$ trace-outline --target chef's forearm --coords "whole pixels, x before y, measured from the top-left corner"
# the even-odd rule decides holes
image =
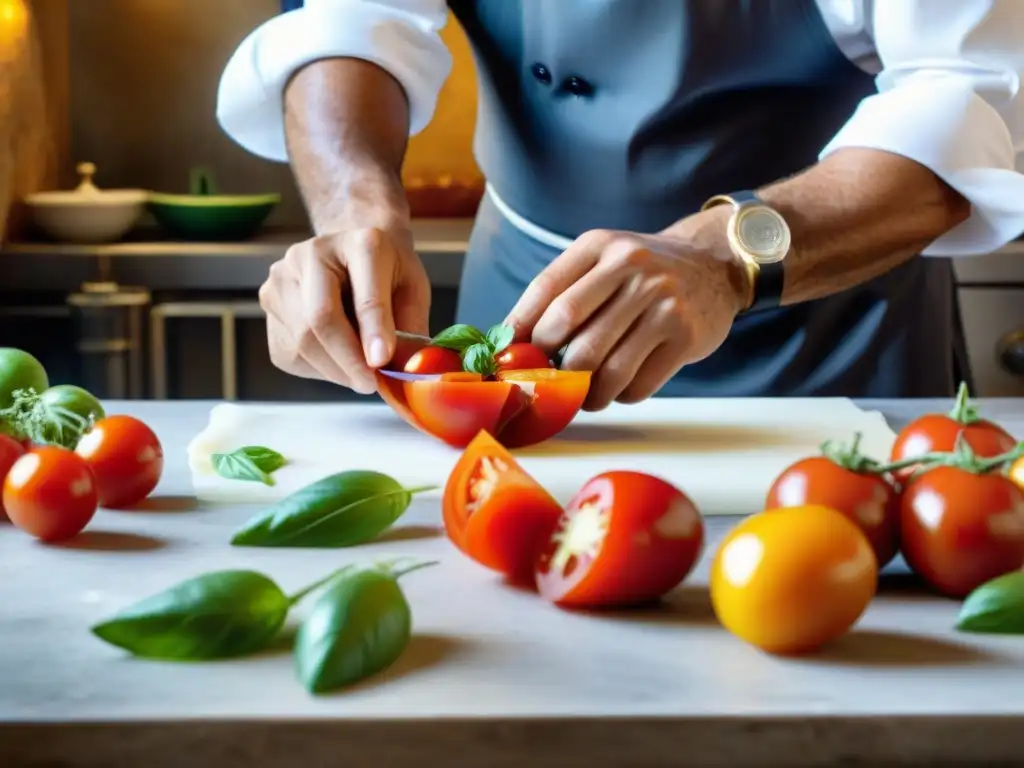
[[[824,297],[877,277],[919,254],[926,246],[969,216],[970,204],[922,165],[897,155],[870,149],[843,149],[796,176],[758,190],[758,195],[784,215],[792,231],[792,248],[787,258],[783,304],[790,304]],[[696,239],[704,247],[714,248],[723,259],[728,248],[723,221],[729,216],[727,207],[719,207],[682,221],[669,231]]]
[[[404,91],[393,77],[375,64],[352,58],[320,60],[300,70],[290,82],[285,93],[285,130],[291,164],[315,229],[319,233],[339,230],[348,226],[390,228],[408,225],[409,212],[401,181],[401,168],[409,136],[409,107]]]

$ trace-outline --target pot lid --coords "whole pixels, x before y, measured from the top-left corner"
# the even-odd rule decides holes
[[[126,189],[102,190],[95,185],[92,179],[96,172],[96,165],[90,162],[78,163],[76,170],[81,177],[81,183],[73,190],[38,192],[25,197],[25,202],[30,205],[128,205],[145,203],[149,194],[142,190]]]

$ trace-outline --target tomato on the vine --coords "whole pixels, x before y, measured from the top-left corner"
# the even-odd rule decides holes
[[[697,507],[682,491],[660,478],[634,471],[613,471],[598,475],[587,482],[568,504],[536,566],[536,582],[541,595],[555,604],[567,607],[596,608],[634,605],[655,601],[681,583],[689,574],[698,560],[704,546],[704,524]]]
[[[536,346],[528,342],[517,342],[511,344],[497,354],[495,360],[500,371],[505,371],[529,369],[539,369],[551,367],[551,362],[546,353]]]
[[[64,541],[76,535],[88,525],[97,510],[97,490],[94,475],[84,460],[73,452],[56,446],[43,446],[32,450],[17,459],[5,478],[3,486],[3,505],[11,521],[18,527],[44,542]]]
[[[438,374],[459,372],[463,370],[462,361],[458,352],[443,347],[433,346],[427,346],[412,354],[403,367],[405,373],[420,374]]]
[[[113,415],[97,421],[91,430],[79,441],[76,451],[88,464],[95,475],[100,505],[112,509],[131,507],[144,499],[155,489],[162,475],[164,460],[162,447],[155,433],[140,420],[126,415]]]
[[[901,508],[901,546],[904,557],[913,571],[935,590],[950,597],[962,598],[985,582],[1024,566],[1024,490],[995,467],[986,471],[968,463],[963,466],[940,465],[927,469],[913,479],[904,491]]]
[[[743,520],[726,536],[716,553],[711,567],[710,587],[713,610],[725,628],[739,638],[767,652],[778,654],[795,654],[811,651],[841,636],[852,627],[866,609],[877,588],[878,564],[866,535],[847,516],[827,506],[810,506],[769,509]]]
[[[486,432],[480,432],[465,450],[453,469],[444,490],[442,506],[444,524],[449,538],[458,548],[483,565],[518,580],[532,576],[534,563],[553,531],[563,510],[550,494],[521,468],[511,455]]]
[[[5,434],[0,434],[0,485],[6,477],[14,463],[26,452],[27,448],[19,441]],[[0,520],[6,517],[2,501],[0,497]]]
[[[953,451],[961,433],[976,456],[986,458],[998,456],[1011,450],[1017,441],[1001,426],[981,417],[976,408],[970,403],[968,389],[965,383],[961,383],[955,404],[951,411],[945,414],[937,413],[927,414],[916,419],[901,429],[894,443],[890,458],[892,462],[903,461],[930,453]],[[917,469],[917,465],[908,465],[897,470],[893,473],[901,482],[909,479]]]
[[[789,466],[775,479],[768,492],[765,505],[766,509],[818,505],[837,510],[852,520],[866,534],[881,568],[893,559],[898,549],[900,502],[899,492],[874,460],[859,453],[861,434],[857,433],[850,447],[826,442],[822,447],[822,455],[805,458]]]

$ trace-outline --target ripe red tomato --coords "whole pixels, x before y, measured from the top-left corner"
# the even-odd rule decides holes
[[[500,371],[551,368],[551,362],[546,354],[539,348],[528,342],[517,342],[509,345],[496,356],[495,361]]]
[[[97,421],[91,430],[82,437],[75,451],[86,460],[96,478],[100,505],[112,509],[131,507],[144,499],[156,488],[161,477],[164,463],[162,447],[155,433],[143,422],[128,415],[113,415]]]
[[[66,540],[76,535],[88,525],[97,510],[97,490],[94,476],[85,461],[73,452],[56,446],[43,446],[27,452],[16,461],[5,478],[3,488],[3,504],[10,519],[16,526],[42,541],[53,542]]]
[[[402,368],[406,373],[421,374],[438,374],[459,372],[463,370],[462,361],[459,353],[453,350],[436,346],[426,346],[411,355]]]
[[[567,371],[547,368],[498,372],[496,380],[484,380],[480,374],[458,373],[424,376],[377,370],[378,390],[382,398],[410,425],[457,448],[465,448],[481,430],[489,432],[504,446],[514,448],[536,444],[561,432],[580,411],[589,389],[591,376],[589,372]]]
[[[864,460],[856,454],[856,442],[851,450],[836,449],[830,454],[803,459],[786,468],[775,480],[768,491],[765,505],[766,509],[811,506],[825,506],[840,512],[854,522],[866,535],[873,549],[880,569],[894,558],[898,548],[900,493],[885,476],[869,471],[858,471],[859,462]]]
[[[961,384],[955,405],[948,414],[927,414],[906,425],[898,434],[891,452],[891,462],[901,461],[933,452],[952,452],[960,435],[979,458],[990,458],[1011,451],[1017,443],[1012,436],[1000,426],[979,416],[975,407],[970,404],[966,384]],[[913,465],[894,471],[894,475],[901,481],[907,481],[920,465]]]
[[[962,598],[987,581],[1024,566],[1024,491],[1009,478],[996,472],[980,474],[955,466],[937,466],[916,477],[904,491],[901,507],[901,549],[910,568],[935,590],[951,597]]]
[[[562,508],[549,493],[524,471],[508,452],[488,433],[481,431],[465,450],[450,475],[444,491],[442,509],[446,532],[454,544],[473,559],[485,566],[518,580],[532,577],[535,562],[551,535],[562,513]]]
[[[7,475],[14,463],[25,453],[26,449],[22,443],[4,434],[0,434],[0,484]],[[4,507],[0,499],[0,519],[6,518]]]
[[[635,471],[612,471],[597,476],[588,481],[569,503],[536,567],[537,586],[542,596],[560,606],[594,608],[634,605],[655,601],[682,582],[694,567],[703,549],[704,539],[703,520],[694,503],[681,491],[662,479]]]

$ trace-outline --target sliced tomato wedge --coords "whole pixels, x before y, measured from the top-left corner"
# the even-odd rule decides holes
[[[634,471],[613,471],[596,476],[584,485],[567,506],[536,566],[536,584],[542,596],[563,607],[592,608],[622,607],[655,601],[682,582],[692,570],[704,547],[704,524],[696,505],[680,490],[660,478]]]
[[[550,538],[563,511],[555,499],[520,466],[505,448],[486,432],[480,432],[469,444],[451,472],[444,491],[442,506],[445,529],[452,542],[467,555],[484,566],[517,580],[530,579],[539,554]]]
[[[387,370],[377,371],[378,390],[381,396],[407,423],[457,448],[465,448],[481,430],[487,431],[506,447],[515,448],[537,444],[558,434],[572,421],[582,407],[590,386],[590,372],[562,371],[548,368],[499,372],[495,380],[486,380],[476,373],[450,373],[434,375],[421,375]]]

